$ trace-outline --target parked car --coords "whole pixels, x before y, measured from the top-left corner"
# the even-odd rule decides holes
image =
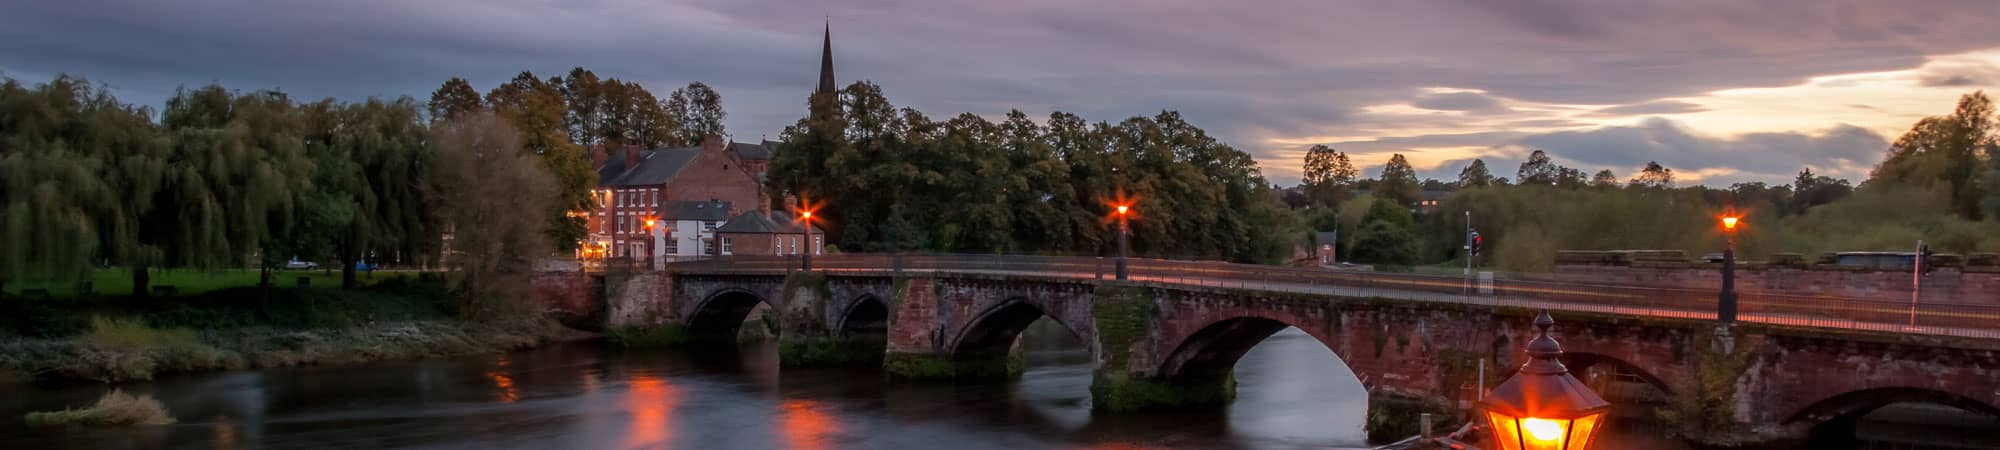
[[[298,270],[307,270],[319,268],[319,266],[316,262],[308,261],[302,261],[295,258],[283,264],[285,269]]]

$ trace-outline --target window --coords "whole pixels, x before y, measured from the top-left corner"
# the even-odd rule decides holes
[[[782,244],[780,240],[776,239],[772,239],[771,241],[773,245],[772,255],[782,255]]]
[[[727,237],[721,238],[722,254],[729,255],[733,253],[733,244],[732,239]]]
[[[790,243],[789,248],[791,254],[799,254],[798,245],[798,239],[795,235],[789,238]]]
[[[705,238],[701,240],[702,246],[702,254],[711,256],[715,254],[714,248],[711,244],[712,239]]]
[[[711,232],[715,230],[718,226],[716,221],[703,221],[703,230]]]
[[[811,253],[814,255],[818,255],[821,254],[822,243],[823,237],[818,235],[812,236],[812,249]]]
[[[670,237],[664,240],[661,253],[669,255],[675,255],[679,254],[678,239]]]

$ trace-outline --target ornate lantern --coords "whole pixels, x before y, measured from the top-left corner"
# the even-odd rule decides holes
[[[1563,353],[1558,343],[1548,333],[1554,321],[1544,310],[1533,322],[1541,334],[1527,345],[1528,361],[1510,378],[1497,387],[1480,402],[1484,413],[1502,450],[1581,450],[1589,448],[1600,429],[1610,404],[1569,373],[1559,359]]]

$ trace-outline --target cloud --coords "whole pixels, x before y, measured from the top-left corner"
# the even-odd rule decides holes
[[[1817,172],[1858,179],[1881,156],[1888,146],[1886,139],[1871,131],[1844,124],[1814,133],[1788,132],[1756,133],[1732,137],[1706,136],[1684,128],[1669,120],[1654,118],[1633,126],[1607,127],[1589,130],[1538,134],[1517,139],[1517,144],[1544,150],[1564,161],[1592,169],[1637,167],[1655,161],[1683,173],[1729,169],[1735,178],[1750,179],[1782,178],[1804,167],[1814,167]]]
[[[1420,108],[1433,110],[1454,111],[1477,113],[1493,113],[1510,111],[1500,100],[1479,93],[1471,92],[1452,92],[1425,95],[1412,101],[1410,105]]]
[[[1672,100],[1663,100],[1643,103],[1602,108],[1594,111],[1592,115],[1607,116],[1656,115],[1699,112],[1709,110],[1701,105],[1684,101]]]

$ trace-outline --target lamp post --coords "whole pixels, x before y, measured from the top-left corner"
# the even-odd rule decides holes
[[[1120,204],[1115,208],[1119,223],[1118,246],[1119,252],[1115,268],[1115,278],[1122,281],[1128,279],[1127,264],[1127,254],[1129,250],[1128,241],[1129,230],[1128,225],[1128,220],[1130,205]]]
[[[1545,310],[1533,321],[1541,334],[1528,344],[1526,351],[1529,358],[1514,375],[1495,388],[1479,402],[1501,450],[1584,450],[1589,448],[1600,429],[1610,404],[1572,375],[1560,361],[1563,352],[1559,344],[1549,334],[1553,320]]]
[[[801,210],[801,220],[804,228],[805,248],[802,254],[802,267],[804,271],[809,272],[812,270],[813,237],[812,216],[813,214],[811,210]]]
[[[1723,255],[1722,282],[1717,314],[1718,321],[1725,323],[1732,323],[1736,320],[1737,312],[1737,296],[1735,290],[1734,270],[1735,266],[1735,253],[1737,229],[1740,218],[1732,213],[1722,217],[1721,221],[1726,239],[1726,245]]]

